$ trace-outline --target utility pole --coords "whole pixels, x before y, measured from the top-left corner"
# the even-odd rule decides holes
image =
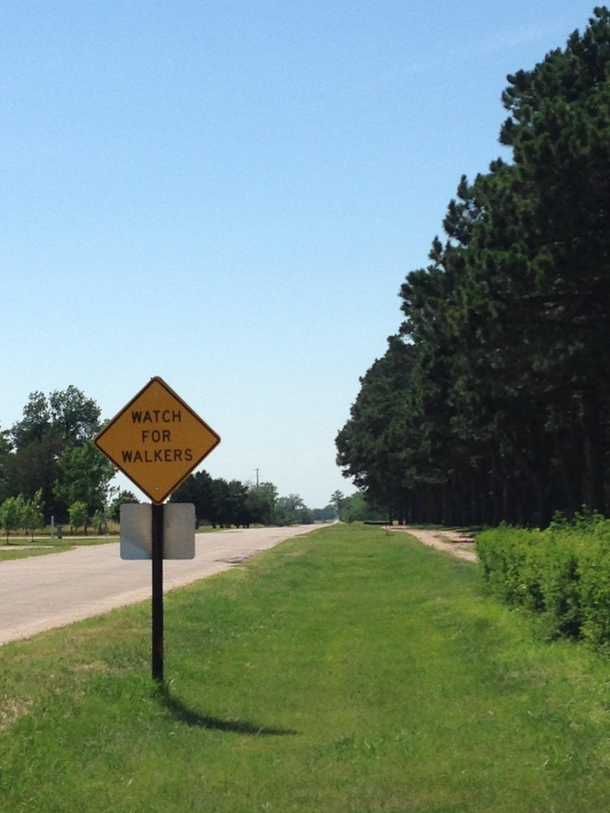
[[[258,468],[255,469],[256,473],[256,488],[258,492],[259,486],[259,473],[260,469]]]

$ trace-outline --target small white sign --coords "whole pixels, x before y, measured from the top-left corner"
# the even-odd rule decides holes
[[[152,556],[152,504],[125,503],[120,507],[120,555],[123,560],[150,560]],[[195,555],[195,508],[193,504],[179,503],[168,503],[163,506],[164,517],[163,546],[165,559],[193,559]]]

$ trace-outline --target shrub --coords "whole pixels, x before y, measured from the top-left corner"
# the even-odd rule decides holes
[[[540,592],[536,558],[532,553],[541,532],[516,529],[504,524],[495,529],[486,531],[476,536],[476,548],[481,562],[484,581],[493,594],[512,605],[526,605],[538,610]]]
[[[72,532],[73,534],[75,528],[83,527],[86,535],[87,515],[87,503],[80,501],[75,501],[69,508],[69,518]]]
[[[582,634],[585,640],[595,646],[609,647],[610,643],[610,541],[602,539],[594,547],[582,553],[579,564],[581,601],[582,605]]]
[[[479,534],[476,541],[484,582],[489,591],[509,604],[523,606],[543,616],[545,629],[552,635],[566,635],[583,638],[595,646],[610,646],[610,522],[599,515],[589,517],[578,515],[572,523],[557,517],[546,531],[516,529],[505,525]]]

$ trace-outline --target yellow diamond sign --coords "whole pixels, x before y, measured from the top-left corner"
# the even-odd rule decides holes
[[[160,378],[155,376],[98,434],[94,440],[96,447],[107,457],[156,504],[161,504],[220,442],[220,437]]]

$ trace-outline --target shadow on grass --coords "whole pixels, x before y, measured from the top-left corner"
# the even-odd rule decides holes
[[[168,685],[165,684],[157,688],[157,696],[161,704],[165,708],[178,720],[192,727],[258,736],[285,736],[298,734],[297,730],[264,727],[247,721],[230,721],[200,714],[187,706],[177,698],[172,695]]]

